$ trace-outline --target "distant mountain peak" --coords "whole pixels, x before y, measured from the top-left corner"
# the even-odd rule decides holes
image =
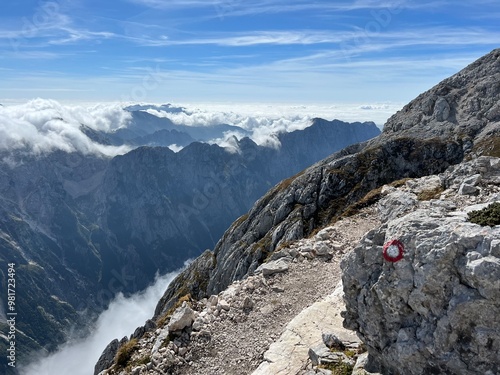
[[[412,101],[388,120],[383,129],[383,136],[414,136],[448,138],[459,137],[463,139],[478,136],[484,131],[494,130],[494,134],[498,134],[500,118],[500,49],[495,49],[454,75],[444,80]]]

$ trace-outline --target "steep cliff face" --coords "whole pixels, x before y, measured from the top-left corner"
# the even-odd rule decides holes
[[[500,50],[495,50],[417,98],[388,120],[381,135],[370,141],[349,147],[312,166],[294,177],[283,181],[268,192],[250,211],[235,222],[225,234],[214,249],[216,265],[210,272],[210,277],[206,283],[206,289],[192,291],[197,298],[221,291],[233,281],[244,277],[257,268],[262,261],[282,244],[304,237],[347,212],[368,193],[383,185],[402,178],[416,177],[439,173],[452,165],[481,154],[492,155],[498,152],[499,120],[497,113],[500,100]],[[173,285],[167,290],[155,313],[160,315],[170,308],[180,295]]]
[[[315,154],[295,158],[293,149],[304,150],[299,132],[291,140],[281,139],[281,150],[259,146],[249,139],[234,142],[239,152],[230,152],[216,145],[193,143],[176,154],[167,148],[142,147],[112,159],[60,151],[38,156],[3,154],[0,167],[0,265],[3,270],[10,261],[17,264],[19,279],[19,308],[24,314],[20,321],[19,353],[28,354],[33,349],[45,347],[50,350],[63,340],[71,324],[83,325],[81,311],[95,313],[104,308],[118,292],[130,293],[148,286],[158,269],[162,273],[179,268],[186,259],[198,256],[205,248],[212,248],[233,220],[248,210],[261,195],[282,178],[291,175],[318,160],[318,155],[326,155],[352,142],[367,139],[379,131],[373,123],[353,124],[352,138],[337,139],[339,133],[350,135],[339,128],[350,128],[348,123],[333,122],[322,126],[319,132],[312,129],[307,130],[307,141],[332,139],[332,144],[323,144]],[[0,335],[0,348],[4,348],[6,341]],[[153,131],[156,124],[147,124]],[[3,283],[0,290],[6,295]],[[2,332],[9,328],[2,324]]]
[[[500,345],[500,226],[482,226],[469,222],[467,213],[500,201],[500,159],[483,157],[436,176],[422,179],[416,183],[407,183],[414,188],[404,191],[387,189],[379,205],[384,224],[366,235],[355,249],[341,262],[346,305],[345,326],[356,331],[367,347],[372,360],[380,364],[380,371],[385,374],[496,374],[500,365],[500,356],[496,348]],[[383,247],[395,238],[404,247],[402,259],[392,262],[383,258]],[[426,197],[434,197],[429,201],[420,201]],[[470,205],[479,201],[488,203]]]

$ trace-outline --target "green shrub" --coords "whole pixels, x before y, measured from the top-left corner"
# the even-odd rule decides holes
[[[500,202],[496,202],[491,204],[487,207],[481,210],[473,211],[468,214],[469,221],[476,224],[483,226],[491,226],[500,225]]]

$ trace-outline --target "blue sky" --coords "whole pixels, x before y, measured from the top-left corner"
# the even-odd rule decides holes
[[[68,102],[130,101],[151,102],[248,102],[299,103],[406,102],[499,45],[500,6],[497,0],[456,1],[440,0],[359,0],[355,1],[291,0],[124,0],[107,1],[86,0],[25,1],[4,1],[0,18],[0,103],[18,102],[38,97]]]

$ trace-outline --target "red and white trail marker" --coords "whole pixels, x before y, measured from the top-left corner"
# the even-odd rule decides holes
[[[403,258],[404,251],[404,247],[402,243],[398,240],[394,239],[386,243],[383,248],[383,256],[386,261],[393,262],[397,262]]]

